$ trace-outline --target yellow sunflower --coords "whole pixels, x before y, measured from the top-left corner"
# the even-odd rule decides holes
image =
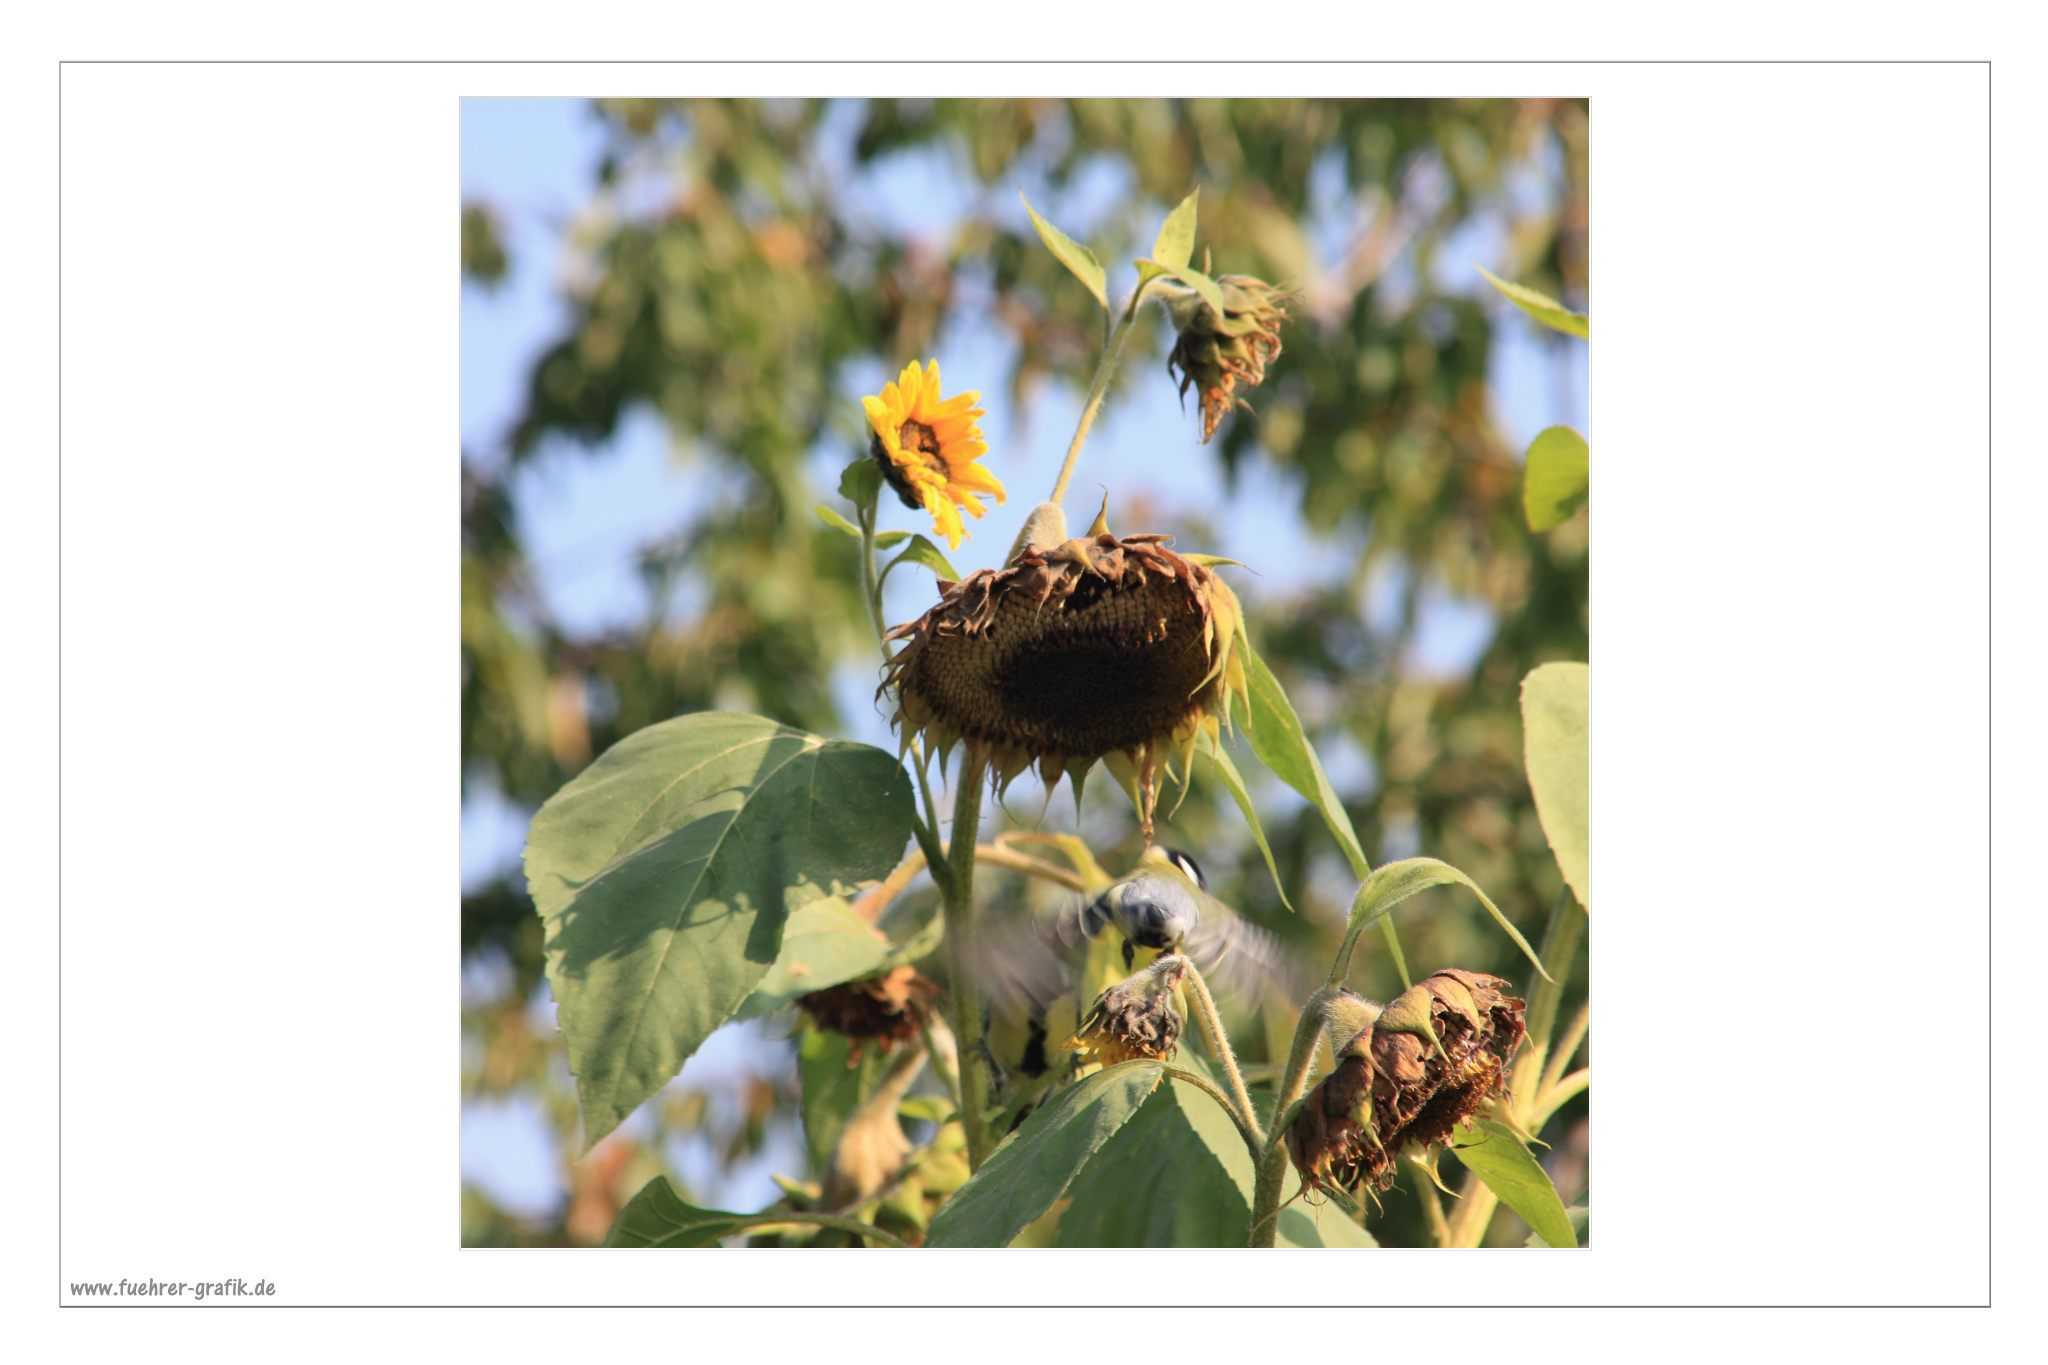
[[[942,400],[939,365],[934,360],[921,370],[915,361],[904,368],[896,381],[885,385],[880,395],[865,396],[862,401],[872,432],[870,450],[886,479],[907,507],[927,509],[949,549],[957,547],[965,532],[959,508],[979,519],[986,511],[977,494],[988,493],[999,503],[1007,500],[1004,488],[994,476],[976,462],[988,449],[977,424],[984,411],[977,406],[978,392],[967,392]]]

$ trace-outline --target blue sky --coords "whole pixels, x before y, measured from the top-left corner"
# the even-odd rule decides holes
[[[573,260],[568,234],[588,201],[602,138],[586,102],[550,99],[465,99],[461,116],[461,195],[496,210],[513,269],[494,291],[465,284],[461,304],[461,433],[465,451],[494,463],[520,406],[531,361],[565,324],[560,285]],[[598,449],[547,445],[515,478],[513,499],[541,592],[561,623],[572,630],[643,620],[649,604],[633,562],[636,548],[704,509],[716,486],[690,471],[658,416],[640,410]],[[1220,528],[1222,543],[1200,547],[1260,566],[1261,575],[1239,589],[1250,595],[1329,577],[1358,554],[1358,543],[1300,540],[1299,494],[1290,474],[1267,461],[1226,490],[1218,462],[1202,456],[1161,468],[1157,432],[1189,433],[1192,423],[1165,382],[1138,386],[1097,422],[1069,509],[1092,499],[1092,485],[1143,492],[1156,508],[1198,512]],[[936,347],[950,389],[980,388],[998,471],[1013,491],[1049,483],[1081,407],[1081,392],[1053,384],[1035,395],[1029,425],[1019,423],[1000,380],[1010,370],[1010,345],[998,328],[966,320],[947,326]],[[1502,300],[1488,299],[1499,320],[1491,387],[1499,423],[1515,449],[1554,423],[1587,430],[1585,365],[1560,367],[1536,328]],[[462,1171],[507,1208],[540,1214],[562,1197],[559,1156],[539,1111],[517,1102],[464,1107]],[[970,204],[970,189],[940,150],[900,155],[859,176],[842,148],[827,159],[849,177],[848,213],[939,237]],[[708,1153],[679,1145],[669,1156],[699,1196],[746,1210],[778,1196],[768,1172],[800,1173],[804,1160],[793,1132],[774,1132],[767,1150],[729,1181],[714,1181]],[[480,788],[463,808],[461,869],[466,888],[517,865],[527,814]],[[1416,666],[1459,672],[1485,647],[1492,625],[1485,609],[1442,592],[1424,592]],[[737,1105],[736,1086],[780,1045],[758,1025],[721,1031],[691,1062],[679,1082],[705,1090],[715,1107]],[[1079,236],[1128,188],[1107,162],[1040,206]],[[1310,241],[1322,261],[1334,260],[1349,236],[1352,211],[1333,166],[1315,178]],[[1503,238],[1498,223],[1477,221],[1441,255],[1441,283],[1485,291],[1472,265],[1493,265]],[[872,671],[849,667],[835,683],[850,738],[895,747],[872,697]],[[1006,548],[1033,499],[1021,494],[983,520],[953,560],[965,571],[990,562]],[[927,575],[895,574],[888,588],[888,619],[907,620],[930,601]],[[827,442],[810,459],[819,501],[833,498],[844,445]],[[1327,755],[1340,790],[1370,780],[1360,753]],[[849,405],[887,378],[880,362],[849,376]],[[1369,617],[1390,608],[1396,584],[1383,582],[1361,607]],[[884,524],[916,529],[917,519],[885,497]],[[850,105],[828,119],[827,147],[852,127]],[[1112,293],[1129,289],[1128,272],[1112,275]],[[1269,793],[1277,807],[1295,799],[1282,789]]]

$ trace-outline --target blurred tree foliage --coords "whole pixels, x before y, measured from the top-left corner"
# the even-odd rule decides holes
[[[1259,419],[1229,421],[1213,446],[1198,447],[1191,415],[1174,459],[1219,459],[1231,480],[1286,480],[1299,491],[1303,535],[1366,547],[1345,573],[1284,597],[1239,580],[1256,640],[1325,752],[1363,755],[1362,779],[1339,782],[1366,849],[1377,859],[1423,851],[1468,871],[1534,937],[1561,885],[1522,778],[1518,682],[1538,662],[1588,657],[1586,513],[1535,537],[1519,511],[1520,455],[1501,435],[1487,376],[1502,306],[1471,269],[1479,264],[1585,308],[1587,111],[1583,101],[874,101],[849,112],[823,103],[629,100],[594,104],[607,146],[579,232],[565,327],[530,370],[523,410],[500,450],[462,464],[462,731],[465,795],[481,780],[531,810],[607,746],[651,721],[710,706],[755,711],[818,732],[843,728],[829,687],[834,666],[865,662],[874,647],[854,585],[853,542],[818,523],[805,458],[822,440],[857,449],[859,408],[842,372],[932,355],[942,326],[972,308],[1015,341],[1013,373],[971,377],[1024,399],[1047,381],[1086,387],[1102,337],[1101,313],[1038,243],[1015,201],[1020,186],[1043,206],[1083,178],[1113,173],[1131,188],[1085,235],[1107,263],[1143,254],[1163,210],[1199,185],[1202,239],[1216,268],[1299,285],[1283,357],[1254,398]],[[639,551],[656,607],[639,627],[583,637],[550,621],[514,518],[508,480],[546,444],[601,442],[636,408],[659,412],[681,447],[705,455],[725,496],[717,508]],[[464,1013],[469,1094],[539,1093],[559,1133],[576,1132],[565,1067],[524,1009],[540,978],[539,925],[515,867],[463,899],[462,950],[510,979]],[[1286,915],[1234,812],[1198,787],[1173,824],[1176,838],[1207,851],[1218,893],[1286,937],[1328,939],[1352,888],[1321,821],[1293,800],[1265,820],[1299,916]],[[894,232],[844,207],[850,173],[933,148],[947,151],[974,192],[943,238]],[[1474,914],[1403,912],[1403,936],[1418,971],[1453,963],[1523,979],[1526,964]],[[1490,642],[1465,676],[1429,676],[1410,665],[1431,592],[1483,602],[1494,620]],[[593,1172],[577,1167],[559,1225],[538,1231],[465,1196],[466,1240],[594,1240]],[[462,220],[465,276],[488,287],[508,266],[490,206],[468,205]],[[1333,191],[1350,203],[1351,236],[1333,262],[1306,228]],[[1457,255],[1461,232],[1483,217],[1505,234],[1484,261]],[[726,1156],[759,1144],[762,1115],[753,1109],[716,1135]],[[829,163],[824,128],[855,113],[850,166]],[[1369,621],[1370,583],[1395,585],[1392,624]],[[1158,317],[1131,345],[1163,366],[1167,335]],[[1143,359],[1122,368],[1119,385],[1168,383]],[[1356,984],[1384,995],[1400,983],[1376,960]],[[1563,367],[1583,363],[1583,344],[1544,333]],[[606,1168],[631,1191],[648,1171],[614,1156]],[[710,1121],[702,1106],[661,1120],[688,1132]],[[1388,1220],[1414,1219],[1397,1191]],[[1199,546],[1199,526],[1168,527]]]

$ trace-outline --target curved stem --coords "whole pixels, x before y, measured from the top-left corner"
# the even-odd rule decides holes
[[[1589,1005],[1583,1003],[1550,1052],[1535,1093],[1539,1099],[1555,1089],[1574,1057],[1587,1032],[1589,1020]]]
[[[984,781],[984,764],[970,756],[963,756],[948,850],[948,876],[944,894],[945,941],[949,955],[952,1027],[957,1046],[962,1122],[967,1141],[970,1171],[979,1168],[992,1147],[987,1125],[991,1081],[986,1056],[984,1006],[977,973],[973,881]]]
[[[1104,401],[1118,362],[1123,344],[1136,323],[1136,295],[1111,333],[1091,383],[1091,388],[1063,463],[1048,499],[1056,504],[1062,501],[1077,465],[1082,448]]]
[[[1249,1246],[1272,1247],[1275,1243],[1280,1192],[1288,1162],[1283,1122],[1290,1107],[1298,1101],[1306,1087],[1306,1079],[1325,1026],[1325,1007],[1338,992],[1325,987],[1312,996],[1303,1010],[1290,1049],[1287,1067],[1275,1096],[1274,1108],[1268,1122],[1269,1134],[1256,1173]]]
[[[1265,1144],[1265,1140],[1227,1035],[1223,1027],[1212,997],[1198,969],[1189,961],[1185,966],[1184,983],[1191,1008],[1211,1055],[1223,1072],[1230,1089],[1233,1106],[1240,1119],[1240,1125],[1253,1139],[1254,1161],[1258,1159]]]

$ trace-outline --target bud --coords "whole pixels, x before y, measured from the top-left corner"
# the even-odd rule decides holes
[[[1506,1093],[1506,1064],[1525,1036],[1524,1001],[1507,995],[1508,981],[1487,975],[1445,968],[1402,993],[1340,1048],[1337,1068],[1304,1099],[1290,1125],[1287,1138],[1290,1154],[1305,1184],[1322,1189],[1353,1189],[1363,1183],[1383,1191],[1393,1183],[1395,1160],[1404,1149],[1425,1149],[1446,1141],[1454,1129],[1493,1097]]]
[[[1166,1059],[1175,1053],[1184,1022],[1174,1004],[1174,995],[1185,973],[1187,959],[1177,954],[1168,954],[1099,995],[1080,1029],[1061,1046],[1080,1055],[1083,1064],[1110,1065],[1135,1058]]]
[[[1289,293],[1248,275],[1225,275],[1216,281],[1226,310],[1220,320],[1208,303],[1192,291],[1175,294],[1167,304],[1179,336],[1168,359],[1169,375],[1178,378],[1182,399],[1192,385],[1200,397],[1202,438],[1207,444],[1233,406],[1250,406],[1235,394],[1239,381],[1252,388],[1263,382],[1266,367],[1283,352],[1279,328],[1285,320]]]
[[[800,997],[797,1004],[821,1029],[839,1033],[851,1040],[848,1065],[857,1065],[866,1043],[874,1040],[883,1054],[892,1050],[897,1044],[918,1037],[930,1017],[931,1003],[939,993],[936,985],[908,966],[899,967],[882,976],[851,982]]]

